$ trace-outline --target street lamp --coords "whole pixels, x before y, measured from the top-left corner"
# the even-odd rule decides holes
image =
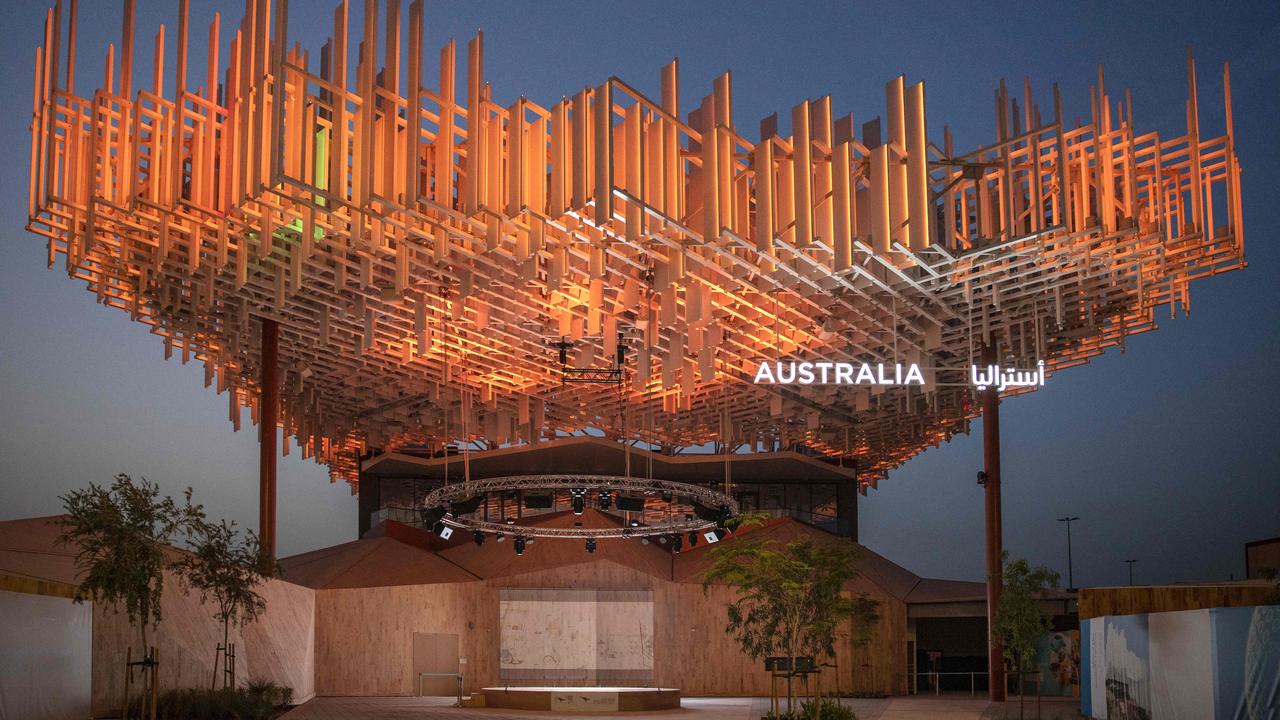
[[[1074,590],[1072,559],[1071,532],[1071,522],[1081,519],[1076,516],[1069,516],[1056,519],[1060,522],[1065,522],[1067,529],[1068,553],[1068,591]]]
[[[1127,559],[1123,561],[1128,564],[1129,581],[1128,583],[1131,587],[1133,584],[1133,564],[1137,562],[1137,559]]]

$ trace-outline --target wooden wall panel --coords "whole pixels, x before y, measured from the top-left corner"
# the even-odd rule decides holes
[[[465,691],[499,683],[499,592],[501,587],[626,588],[650,588],[654,595],[655,684],[680,688],[688,695],[767,695],[770,681],[761,664],[743,655],[732,638],[724,634],[725,605],[732,596],[728,588],[713,588],[705,595],[700,584],[670,582],[602,559],[479,582],[316,591],[316,692],[321,695],[413,695],[412,668],[412,633],[457,633],[461,639],[462,655],[468,659]],[[839,688],[899,693],[905,688],[906,607],[902,602],[882,595],[881,620],[869,645],[854,650],[846,635],[837,639],[837,670],[825,673],[823,687]]]
[[[231,634],[237,649],[237,683],[263,678],[293,688],[295,703],[309,698],[315,694],[314,676],[315,666],[314,639],[315,603],[314,590],[274,579],[260,590],[268,606],[257,621]],[[200,602],[198,595],[186,592],[176,578],[166,572],[161,621],[157,630],[148,634],[148,641],[158,648],[160,663],[159,679],[161,690],[183,687],[208,687],[212,679],[216,647],[222,640],[222,624],[214,618],[215,606]],[[123,671],[126,649],[131,643],[136,657],[141,646],[137,630],[131,629],[124,615],[103,607],[95,607],[92,649],[93,663],[93,707],[95,715],[119,712],[123,689]]]
[[[1175,611],[1219,607],[1231,607],[1264,604],[1274,591],[1274,585],[1262,582],[1248,584],[1087,588],[1079,590],[1078,603],[1080,620],[1103,616]]]

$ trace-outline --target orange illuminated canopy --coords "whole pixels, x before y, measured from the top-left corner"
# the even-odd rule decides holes
[[[287,442],[353,481],[357,455],[369,448],[438,447],[467,437],[494,444],[527,442],[588,428],[660,446],[797,447],[854,460],[864,485],[924,449],[967,429],[972,391],[965,379],[979,343],[994,343],[1007,364],[1059,372],[1155,326],[1156,308],[1187,309],[1191,280],[1243,266],[1239,169],[1233,146],[1229,76],[1224,68],[1225,130],[1201,136],[1193,61],[1185,125],[1171,138],[1134,127],[1128,93],[1113,97],[1099,72],[1086,123],[1067,123],[1056,87],[1048,104],[999,86],[993,141],[969,152],[926,134],[924,85],[897,78],[886,84],[884,115],[857,125],[824,95],[746,129],[735,124],[730,74],[718,76],[705,96],[682,87],[676,61],[661,69],[661,96],[652,100],[613,76],[545,107],[524,97],[500,103],[484,71],[482,36],[432,52],[428,77],[421,0],[403,16],[398,1],[335,8],[332,35],[314,54],[288,42],[286,0],[252,0],[239,24],[209,23],[205,75],[188,74],[188,2],[181,1],[175,37],[162,26],[155,37],[153,74],[135,79],[133,1],[127,0],[123,39],[107,51],[104,79],[75,78],[74,14],[51,9],[35,67],[29,229],[48,239],[50,266],[59,261],[105,305],[123,309],[162,338],[167,352],[204,363],[206,384],[227,395],[232,423],[258,403],[259,317],[279,322],[281,421]],[[783,386],[752,383],[759,362],[819,359],[921,366],[926,383],[902,387]],[[177,44],[177,67],[165,66],[165,42]]]

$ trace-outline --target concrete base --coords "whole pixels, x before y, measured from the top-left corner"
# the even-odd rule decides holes
[[[597,712],[642,711],[676,709],[680,708],[680,690],[668,688],[612,687],[491,687],[482,689],[485,707],[524,710],[535,710],[569,712]]]

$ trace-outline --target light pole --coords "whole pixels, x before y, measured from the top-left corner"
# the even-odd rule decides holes
[[[1067,529],[1068,553],[1068,591],[1074,590],[1072,560],[1071,527],[1071,522],[1081,519],[1075,516],[1068,516],[1056,519],[1060,522],[1065,522]]]
[[[1133,564],[1137,562],[1137,559],[1127,559],[1123,561],[1128,565],[1129,580],[1128,584],[1131,586],[1133,585]]]

